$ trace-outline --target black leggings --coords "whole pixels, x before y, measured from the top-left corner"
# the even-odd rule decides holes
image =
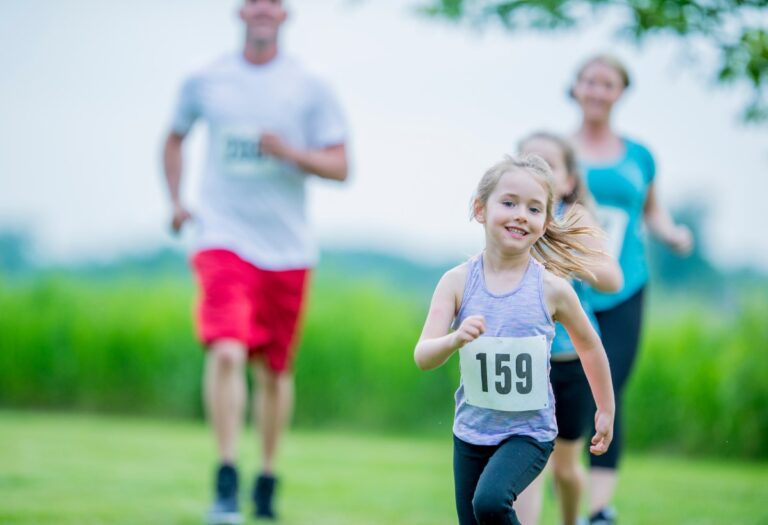
[[[454,436],[454,471],[456,506],[460,525],[521,525],[512,506],[517,497],[536,477],[544,468],[553,449],[554,442],[539,442],[527,436],[513,436],[494,446],[475,445],[465,442]]]
[[[631,373],[638,349],[642,318],[644,289],[641,288],[638,292],[622,303],[611,309],[595,313],[601,333],[601,338],[609,361],[615,398],[616,407],[613,440],[608,451],[604,455],[598,456],[590,455],[590,466],[596,467],[616,469],[621,455],[622,447],[622,424],[621,420],[623,388]]]

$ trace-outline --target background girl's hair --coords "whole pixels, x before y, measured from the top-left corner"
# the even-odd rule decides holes
[[[594,228],[576,226],[578,217],[572,208],[562,220],[553,217],[554,200],[553,177],[549,165],[538,155],[523,155],[515,157],[505,156],[504,160],[496,164],[486,171],[478,184],[472,203],[472,218],[480,209],[485,207],[491,194],[504,174],[516,171],[523,171],[530,174],[540,183],[547,193],[545,224],[547,225],[544,235],[532,246],[532,256],[543,264],[547,270],[562,277],[569,277],[576,273],[592,275],[587,267],[589,258],[602,252],[587,247],[577,240],[578,236],[584,235],[595,236],[599,234]]]
[[[562,201],[568,205],[579,204],[587,209],[594,214],[596,206],[593,198],[587,187],[579,167],[575,150],[571,143],[561,135],[545,131],[537,131],[527,136],[518,143],[518,150],[522,150],[528,141],[539,139],[551,142],[557,146],[561,152],[568,175],[574,179],[574,185],[573,189],[569,194],[562,197]]]

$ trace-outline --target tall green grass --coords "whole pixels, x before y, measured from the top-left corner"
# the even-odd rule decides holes
[[[628,442],[636,448],[659,446],[679,451],[743,457],[768,457],[768,304],[764,289],[749,293],[727,308],[719,302],[714,307],[701,301],[690,300],[650,308],[639,361],[627,390],[625,410]]]
[[[192,314],[194,291],[188,280],[122,280],[106,283],[61,276],[20,284],[0,283],[0,406],[19,408],[32,407],[187,417],[201,417],[200,378],[203,354],[193,337]],[[626,396],[625,416],[629,446],[639,449],[662,448],[691,453],[768,458],[768,327],[768,306],[762,295],[735,302],[729,316],[693,302],[652,301],[638,365]],[[297,365],[297,424],[304,427],[345,426],[371,430],[448,430],[452,422],[452,395],[458,381],[458,364],[454,361],[435,371],[423,373],[413,365],[412,350],[421,328],[429,298],[395,290],[391,286],[319,274],[313,285]]]
[[[143,413],[186,417],[201,415],[200,381],[203,353],[193,334],[192,316],[195,294],[191,284],[184,280],[144,281],[127,279],[109,283],[65,278],[51,278],[18,286],[0,285],[0,406],[56,408],[125,413]],[[451,391],[459,375],[453,366],[426,375],[415,368],[411,355],[425,312],[427,299],[393,294],[382,284],[346,284],[340,280],[318,278],[313,286],[297,360],[297,423],[316,426],[348,424],[369,429],[428,427],[451,422]]]
[[[199,378],[202,357],[192,336],[191,319],[192,288],[183,281],[144,281],[96,282],[66,278],[47,278],[14,287],[0,285],[0,403],[6,406],[21,406],[76,409],[130,413],[135,412],[188,416],[200,413]]]

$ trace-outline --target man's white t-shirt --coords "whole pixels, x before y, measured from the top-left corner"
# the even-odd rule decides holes
[[[196,230],[195,249],[223,248],[233,251],[246,261],[266,270],[282,270],[311,267],[317,262],[317,247],[308,229],[305,207],[305,181],[307,174],[290,164],[260,154],[258,142],[261,132],[273,132],[293,148],[316,149],[345,143],[346,128],[342,114],[329,89],[292,59],[280,55],[265,65],[252,65],[240,54],[232,54],[221,59],[191,77],[184,83],[172,125],[174,132],[185,136],[197,119],[205,119],[209,128],[209,146],[206,166],[201,184],[199,204],[194,213]]]

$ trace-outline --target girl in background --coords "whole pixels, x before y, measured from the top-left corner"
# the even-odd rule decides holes
[[[555,412],[558,430],[555,448],[550,458],[563,525],[576,525],[581,497],[586,481],[586,472],[580,461],[592,406],[588,383],[574,346],[563,326],[558,323],[552,345],[550,378],[555,398]],[[575,226],[597,228],[598,223],[594,213],[594,204],[579,173],[575,153],[566,139],[552,133],[536,132],[522,140],[519,147],[520,154],[537,154],[548,163],[553,173],[555,197],[555,219],[570,214],[575,217]],[[588,259],[587,271],[576,275],[572,285],[593,327],[597,329],[597,323],[587,299],[589,287],[606,292],[616,292],[623,286],[623,277],[617,260],[605,252],[604,239],[600,237],[588,237],[582,242],[586,246],[601,253]],[[519,498],[518,512],[524,525],[538,524],[541,506],[543,475],[537,477]]]

